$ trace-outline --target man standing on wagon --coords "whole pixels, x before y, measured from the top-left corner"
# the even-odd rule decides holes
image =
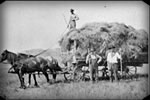
[[[95,49],[92,48],[90,53],[87,55],[86,59],[86,63],[89,64],[90,76],[90,81],[91,79],[93,83],[95,80],[98,81],[98,65],[102,59],[102,57],[95,53],[97,52],[93,50]]]
[[[75,29],[76,27],[76,21],[80,19],[79,18],[74,12],[74,9],[70,9],[70,14],[71,12],[69,23],[67,27],[69,28],[69,30]]]
[[[119,64],[118,59],[122,60],[121,55],[118,53],[116,48],[114,47],[112,47],[110,51],[107,55],[107,63],[108,69],[110,72],[110,79],[113,83],[113,75],[114,73],[115,80],[118,81],[118,62]]]

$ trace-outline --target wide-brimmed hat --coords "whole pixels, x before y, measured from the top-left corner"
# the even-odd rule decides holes
[[[117,47],[113,46],[111,46],[107,49],[115,49]]]

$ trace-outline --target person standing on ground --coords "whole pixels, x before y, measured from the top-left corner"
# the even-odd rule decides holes
[[[102,57],[95,53],[97,52],[93,50],[95,49],[91,49],[91,52],[87,55],[86,59],[86,63],[89,64],[90,75],[90,79],[93,83],[95,80],[98,81],[98,65],[100,62],[101,60],[102,62]]]
[[[122,59],[120,54],[118,53],[116,48],[114,47],[113,46],[111,50],[107,55],[107,63],[108,69],[110,72],[110,81],[113,82],[113,75],[114,73],[115,80],[118,81],[118,62],[119,64],[118,59],[122,60],[120,59]]]
[[[70,9],[70,13],[71,13],[69,22],[67,26],[68,29],[69,27],[69,30],[76,29],[76,21],[80,19],[79,18],[74,12],[74,9]]]

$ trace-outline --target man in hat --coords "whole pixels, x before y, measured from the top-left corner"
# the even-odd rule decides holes
[[[87,55],[86,59],[86,63],[89,64],[90,76],[90,81],[91,79],[93,83],[95,80],[98,81],[98,65],[102,59],[102,57],[95,53],[97,52],[93,50],[95,49],[92,48],[90,53]]]
[[[71,30],[71,29],[75,29],[76,27],[76,21],[80,19],[79,18],[74,12],[74,9],[70,9],[71,14],[70,17],[69,23],[67,27]]]
[[[114,73],[115,80],[118,81],[118,59],[122,60],[120,59],[122,59],[120,54],[118,53],[116,48],[114,47],[112,47],[110,51],[109,53],[108,51],[107,58],[107,63],[108,69],[110,72],[110,79],[113,83],[113,75]]]

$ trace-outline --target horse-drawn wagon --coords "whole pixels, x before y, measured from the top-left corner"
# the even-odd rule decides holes
[[[71,66],[66,69],[64,67],[64,69],[59,66],[57,60],[53,58],[52,61],[49,59],[45,58],[41,58],[33,56],[34,55],[19,54],[19,56],[13,53],[6,50],[1,54],[0,58],[0,62],[3,62],[4,60],[8,60],[8,63],[12,65],[12,67],[13,69],[14,67],[18,70],[24,71],[20,73],[20,71],[18,73],[19,77],[24,78],[22,77],[24,73],[28,73],[30,77],[29,78],[29,84],[31,83],[30,79],[31,75],[32,72],[33,74],[35,79],[35,74],[34,72],[38,71],[42,71],[43,73],[46,77],[47,81],[49,81],[48,77],[48,73],[52,74],[53,75],[53,79],[56,79],[56,74],[64,74],[64,78],[67,80],[73,80],[77,81],[89,79],[89,69],[88,64],[86,64],[85,58],[81,58],[81,57],[77,60],[76,67]],[[143,63],[148,63],[148,54],[146,53],[141,53],[137,58],[127,59],[129,60],[123,59],[122,62],[118,63],[119,67],[118,71],[119,73],[120,78],[133,78],[133,77],[137,78],[137,67],[142,66]],[[102,60],[98,65],[98,72],[99,74],[101,73],[101,77],[106,77],[110,76],[108,74],[109,71],[108,71],[106,59],[102,59]],[[22,87],[24,87],[24,81],[23,84],[21,80],[20,79]],[[41,69],[41,66],[43,66],[43,68],[47,68],[45,70]],[[36,78],[35,80],[35,85],[37,85]],[[17,61],[19,60],[17,59],[23,59],[21,60]],[[49,73],[48,71],[47,69],[49,69]],[[97,76],[99,76],[100,78],[100,75]],[[44,63],[44,67],[43,65]],[[23,60],[24,59],[26,60]],[[31,70],[32,68],[32,71]]]

